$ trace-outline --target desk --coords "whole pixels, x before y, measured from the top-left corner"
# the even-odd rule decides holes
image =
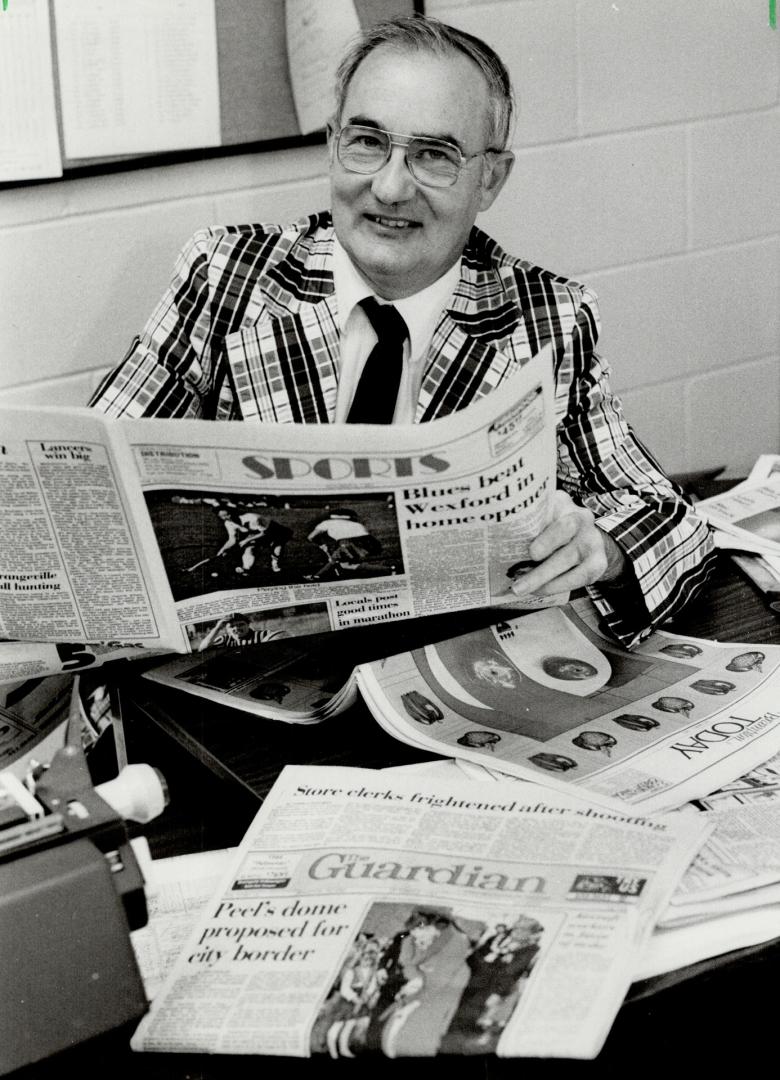
[[[204,702],[193,709],[191,697],[139,680],[125,688],[125,697],[134,697],[126,716],[132,758],[161,766],[172,790],[170,809],[145,829],[155,856],[237,843],[283,763],[349,764],[376,767],[422,760],[427,756],[386,736],[361,704],[321,725],[297,726],[256,720]],[[522,1073],[523,1079],[592,1076],[626,1079],[664,1070],[716,1069],[719,1077],[726,1065],[761,1062],[761,1044],[769,1040],[776,1021],[776,986],[780,973],[780,939],[767,945],[735,953],[634,987],[619,1014],[599,1057],[593,1062],[476,1059],[439,1059],[439,1064],[480,1080],[499,1080]],[[353,1068],[364,1070],[367,1059],[358,1062],[182,1055],[132,1054],[127,1047],[128,1032],[119,1030],[16,1074],[15,1080],[59,1080],[64,1074],[82,1077],[142,1077],[146,1080],[255,1080],[260,1074],[293,1078],[342,1077]],[[723,640],[780,643],[780,621],[728,559],[721,556],[717,578],[708,594],[669,627],[677,632]],[[443,620],[428,620],[394,630],[399,649],[492,622],[489,612],[474,612]],[[427,1075],[433,1066],[430,1061],[370,1061],[371,1075],[391,1078]],[[380,650],[383,642],[368,643],[363,630],[362,647]],[[337,635],[346,644],[350,630]]]

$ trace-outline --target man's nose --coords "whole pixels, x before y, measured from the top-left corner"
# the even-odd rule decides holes
[[[391,204],[404,201],[412,197],[416,189],[414,180],[406,164],[405,147],[394,145],[391,150],[390,157],[383,167],[374,175],[371,187],[373,195],[382,203]]]

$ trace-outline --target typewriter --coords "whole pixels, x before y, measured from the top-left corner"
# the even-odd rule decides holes
[[[95,1036],[140,1019],[148,1005],[129,935],[148,921],[143,878],[130,842],[121,799],[134,784],[132,775],[94,787],[82,746],[70,741],[56,750],[48,766],[37,766],[25,784],[10,773],[0,773],[0,955],[4,974],[0,982],[0,1076]],[[165,806],[164,782],[159,778],[159,806],[134,820],[148,820]],[[78,689],[74,685],[71,714]]]

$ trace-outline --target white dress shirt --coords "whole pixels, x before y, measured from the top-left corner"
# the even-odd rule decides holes
[[[359,305],[360,301],[375,294],[360,274],[339,242],[334,237],[334,283],[341,340],[335,422],[345,422],[364,364],[377,339],[368,317]],[[427,353],[438,321],[460,278],[460,259],[446,273],[425,289],[408,297],[392,302],[407,325],[409,336],[404,345],[403,369],[393,423],[413,423]],[[377,297],[379,303],[389,302]]]

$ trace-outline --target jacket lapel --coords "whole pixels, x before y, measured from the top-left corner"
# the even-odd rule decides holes
[[[517,289],[510,274],[502,275],[500,269],[488,262],[472,243],[466,249],[461,266],[461,277],[448,310],[443,313],[432,339],[418,402],[416,420],[424,421],[443,416],[460,409],[488,393],[530,359],[534,351],[517,297]],[[484,236],[475,230],[474,237]]]
[[[332,269],[332,231],[327,214],[311,217],[304,228],[296,226],[297,233],[281,232],[278,243],[279,258],[271,257],[247,307],[241,328],[225,336],[226,356],[234,397],[242,418],[271,422],[327,423],[335,412],[339,347]]]

